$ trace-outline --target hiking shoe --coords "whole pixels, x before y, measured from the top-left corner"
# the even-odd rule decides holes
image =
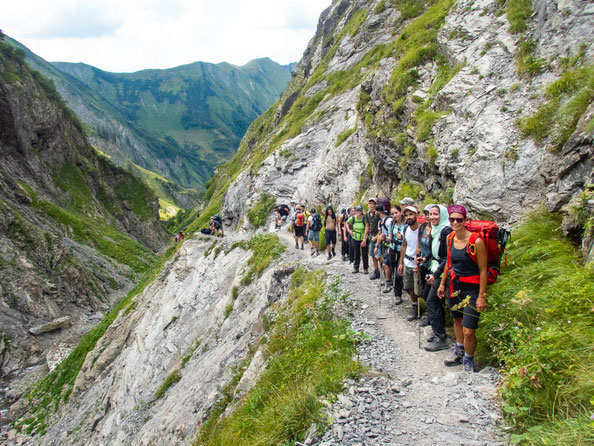
[[[392,291],[392,286],[390,281],[386,281],[385,280],[384,285],[383,293],[390,293],[388,292]]]
[[[351,272],[354,274],[360,273],[359,272],[359,270],[357,269],[355,269]]]
[[[304,250],[304,246],[303,243],[301,246],[301,250]]]
[[[329,252],[328,255],[327,260],[331,260],[332,256],[331,252],[330,254]]]
[[[332,255],[335,256],[336,256],[335,248],[332,248]]]
[[[368,269],[364,269],[363,272],[364,274],[368,274]]]
[[[398,305],[399,305],[403,303],[403,301],[401,296],[395,296],[395,303],[393,304]]]
[[[299,246],[297,242],[295,245],[295,249],[299,249]]]
[[[444,350],[448,349],[449,345],[445,339],[442,339],[437,336],[435,336],[433,341],[429,343],[424,347],[426,351],[432,352]]]
[[[413,321],[418,319],[418,310],[416,305],[412,306],[412,307],[410,316],[407,319],[407,321]]]
[[[313,256],[314,256],[315,252],[312,248],[310,255]]]
[[[456,345],[453,350],[451,357],[445,360],[444,361],[444,365],[450,367],[460,365],[462,364],[464,355],[464,349]]]
[[[319,250],[316,250],[316,256],[319,256],[320,253]]]
[[[464,355],[462,362],[463,362],[464,370],[466,372],[474,372],[474,356],[470,356]]]
[[[428,317],[423,317],[421,320],[421,324],[420,322],[421,327],[425,327],[430,325],[430,323]]]
[[[346,256],[344,255],[342,255],[342,261],[346,261]]]
[[[375,280],[380,278],[380,273],[378,269],[375,269],[371,276],[370,275],[370,280]]]

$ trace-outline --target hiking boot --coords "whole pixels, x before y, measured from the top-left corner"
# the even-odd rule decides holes
[[[375,280],[380,278],[380,273],[378,269],[375,269],[371,276],[370,275],[370,280]]]
[[[426,351],[432,352],[444,350],[448,349],[449,346],[446,340],[447,339],[441,339],[440,337],[436,336],[435,336],[433,341],[429,343],[424,347]]]
[[[297,242],[296,241],[295,248],[295,249],[299,249],[299,246]]]
[[[474,372],[474,356],[470,356],[464,355],[462,362],[463,362],[464,370],[466,372]]]
[[[401,296],[395,296],[395,300],[394,304],[397,305],[399,305],[403,303],[403,300]]]
[[[385,280],[384,285],[383,293],[390,293],[388,292],[392,291],[392,286],[391,281],[386,281]]]
[[[313,256],[314,256],[315,252],[316,251],[312,249],[310,255]]]
[[[303,243],[301,246],[301,250],[304,250],[304,246]]]
[[[364,274],[368,274],[368,269],[364,269],[363,272]]]
[[[332,255],[335,256],[336,256],[335,248],[332,248]]]
[[[407,319],[407,321],[413,321],[418,319],[418,310],[417,305],[413,305],[412,307],[410,316]]]
[[[316,250],[316,256],[319,256],[320,253],[319,250]]]
[[[342,255],[342,261],[346,261],[346,256],[344,255]]]
[[[428,317],[423,317],[421,320],[421,324],[420,322],[421,327],[425,327],[430,325],[430,323]]]
[[[360,273],[359,272],[359,270],[357,269],[355,269],[351,272],[354,274]]]
[[[327,260],[331,260],[332,256],[331,252],[330,254],[329,252],[328,255]]]
[[[453,350],[451,357],[445,360],[444,361],[444,365],[450,367],[460,365],[462,364],[464,355],[464,351],[463,347],[458,347],[460,346],[456,345]]]

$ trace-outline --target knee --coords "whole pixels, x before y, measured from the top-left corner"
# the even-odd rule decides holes
[[[464,338],[470,340],[474,339],[475,337],[475,330],[473,329],[468,328],[464,327],[463,330]]]

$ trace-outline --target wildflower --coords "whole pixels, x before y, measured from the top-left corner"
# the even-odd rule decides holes
[[[538,331],[541,331],[541,327],[536,327],[537,332]]]

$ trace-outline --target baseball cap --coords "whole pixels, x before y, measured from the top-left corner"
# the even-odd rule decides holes
[[[403,205],[407,206],[414,205],[414,199],[413,199],[409,197],[404,197],[401,201],[400,199],[400,204]]]
[[[387,213],[385,207],[383,205],[379,205],[376,209],[377,212],[383,213]]]
[[[415,213],[416,214],[418,214],[418,209],[416,207],[412,206],[408,205],[410,206],[404,206],[402,209],[402,213],[405,213],[407,211],[411,211]]]
[[[362,211],[363,209],[361,205],[357,205],[353,208],[357,211],[359,210]]]

